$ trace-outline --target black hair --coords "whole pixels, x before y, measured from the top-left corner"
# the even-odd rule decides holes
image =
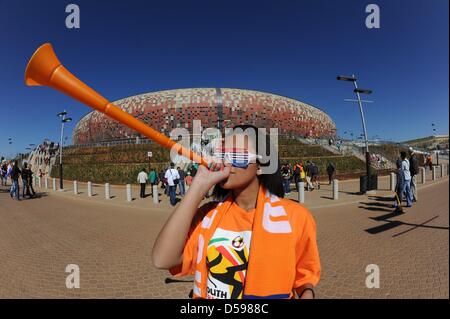
[[[401,151],[400,153],[400,157],[401,155],[402,160],[406,159],[406,152],[405,151]]]
[[[174,167],[176,165],[173,163],[174,162],[170,163],[170,167]]]
[[[279,158],[277,156],[276,171],[271,174],[262,174],[257,176],[260,184],[267,190],[272,194],[282,198],[284,197],[284,190],[282,182],[282,178],[281,174]],[[253,130],[255,134],[253,134],[256,140],[255,141],[256,153],[265,157],[268,154],[260,154],[258,139],[260,133],[266,141],[265,150],[270,152],[269,155],[276,151],[274,147],[271,142],[270,136],[258,130],[258,128],[252,125],[246,124],[241,125],[233,126],[233,131],[237,130],[236,129],[244,131],[249,130]],[[222,200],[229,192],[229,190],[226,190],[221,187],[220,184],[216,184],[213,191],[213,197],[217,200]],[[270,162],[262,163],[257,159],[257,163],[261,167],[268,166],[271,164]]]

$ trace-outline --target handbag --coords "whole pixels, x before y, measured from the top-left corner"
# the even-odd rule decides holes
[[[169,171],[172,177],[172,179],[174,183],[174,185],[178,185],[179,183],[179,179],[173,179],[173,176],[170,168]]]

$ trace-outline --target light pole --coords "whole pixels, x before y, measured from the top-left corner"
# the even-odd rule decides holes
[[[436,144],[436,157],[437,165],[439,165],[439,152],[438,141]],[[434,123],[431,124],[433,132],[433,136],[436,136],[436,127]]]
[[[57,116],[61,118],[61,127],[60,146],[60,168],[59,172],[60,178],[60,188],[62,191],[63,187],[63,166],[62,162],[63,148],[63,144],[64,124],[71,121],[73,120],[70,118],[66,118],[67,113],[64,109],[64,111],[57,114]]]
[[[12,155],[11,145],[13,144],[12,138],[8,138],[8,152],[9,154],[7,156],[11,157]]]
[[[370,101],[365,101],[361,100],[360,94],[371,94],[372,92],[371,90],[363,89],[358,88],[357,79],[354,74],[351,76],[338,76],[336,80],[352,82],[354,86],[354,93],[356,93],[357,99],[356,101],[358,102],[360,113],[363,129],[365,141],[365,151],[366,163],[367,185],[367,190],[370,190],[370,156],[369,149],[368,138],[365,119],[362,104],[364,102],[372,102]],[[352,101],[354,100],[349,100]]]

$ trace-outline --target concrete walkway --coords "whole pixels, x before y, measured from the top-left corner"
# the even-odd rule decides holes
[[[155,269],[151,263],[151,251],[156,236],[172,210],[165,195],[159,205],[153,205],[151,197],[127,203],[123,187],[113,187],[111,201],[103,198],[100,186],[96,187],[97,196],[88,198],[82,185],[80,185],[81,194],[74,196],[69,188],[64,192],[56,192],[40,189],[40,197],[32,200],[12,201],[5,187],[0,187],[0,298],[186,298],[192,287],[191,277],[178,281],[173,281],[168,272]],[[401,215],[393,213],[392,193],[387,190],[389,179],[380,179],[381,190],[375,195],[356,195],[360,181],[346,181],[341,183],[340,201],[329,200],[330,188],[325,184],[321,190],[307,193],[306,205],[311,211],[317,223],[318,243],[322,266],[322,278],[316,290],[317,298],[449,298],[449,292],[449,196],[449,178],[445,177],[419,186],[419,201]],[[80,270],[80,289],[70,289],[66,288],[66,267],[70,264],[77,264]],[[380,288],[369,289],[366,285],[367,265],[377,265],[380,272]]]

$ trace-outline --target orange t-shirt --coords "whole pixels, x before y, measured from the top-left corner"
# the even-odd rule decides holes
[[[253,220],[255,212],[255,209],[248,212],[241,208],[234,202],[228,211],[222,219],[208,244],[206,260],[208,271],[207,299],[242,299],[251,241]]]
[[[252,227],[256,209],[248,212],[233,203],[218,225],[208,245],[206,258],[208,273],[206,297],[211,299],[242,298],[244,289],[248,262],[251,250]],[[313,218],[307,209],[289,200],[282,200],[290,207],[294,213],[289,215],[289,219],[292,225],[296,225],[291,234],[292,241],[280,253],[295,255],[293,265],[277,265],[279,271],[283,273],[282,268],[295,269],[295,276],[291,277],[293,290],[307,283],[315,286],[319,280],[320,274],[320,263],[316,239],[316,226]],[[196,263],[199,258],[198,239],[203,223],[208,223],[208,218],[204,218],[205,214],[216,208],[217,202],[210,202],[199,209],[199,211],[194,218],[183,252],[183,259],[182,264],[169,270],[175,276],[196,275]],[[271,246],[278,243],[267,243],[267,249],[271,249]],[[277,220],[273,219],[271,223],[275,226]]]

